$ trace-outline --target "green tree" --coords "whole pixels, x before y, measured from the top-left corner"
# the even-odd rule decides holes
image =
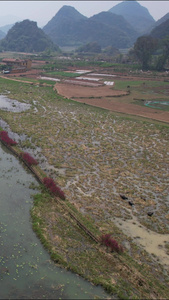
[[[145,70],[149,69],[149,64],[151,60],[152,56],[152,55],[157,48],[158,43],[157,39],[154,38],[150,36],[143,36],[139,37],[134,45],[134,52],[136,56],[142,65],[142,69]]]
[[[101,53],[101,47],[98,43],[94,41],[95,42],[91,42],[86,44],[82,46],[78,49],[77,48],[77,52],[84,53],[82,52],[87,53]]]

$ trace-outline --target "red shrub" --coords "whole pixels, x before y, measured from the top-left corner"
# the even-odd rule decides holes
[[[20,154],[23,160],[25,160],[29,166],[33,165],[37,165],[38,163],[29,153],[25,152],[24,152]]]
[[[105,245],[106,247],[111,249],[112,253],[114,251],[120,253],[124,252],[123,251],[123,249],[121,245],[119,245],[117,241],[112,238],[110,234],[104,234],[106,235],[102,235],[101,238],[101,244]]]
[[[7,132],[5,131],[0,131],[0,139],[8,145],[13,146],[11,145],[16,145],[17,144],[14,140],[9,137]]]
[[[56,196],[60,197],[63,200],[65,200],[65,196],[63,191],[57,186],[56,185],[52,178],[45,177],[43,180],[44,185],[49,189],[51,193],[52,193]]]
[[[64,192],[59,188],[61,187],[57,187],[56,186],[57,190],[56,192],[60,199],[65,200],[65,196]]]
[[[48,188],[55,184],[52,178],[45,177],[43,180],[44,183],[47,188],[48,186]]]
[[[0,137],[4,137],[8,136],[8,133],[5,131],[0,131]]]
[[[101,244],[102,244],[108,247],[110,246],[110,242],[111,236],[110,234],[104,234],[106,235],[102,235],[101,238]]]

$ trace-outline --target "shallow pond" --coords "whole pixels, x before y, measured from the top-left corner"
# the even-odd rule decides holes
[[[157,257],[158,261],[164,266],[166,270],[169,270],[169,257],[167,254],[167,250],[165,247],[165,243],[169,243],[169,234],[160,234],[152,231],[141,225],[135,216],[133,216],[132,219],[127,220],[123,220],[118,218],[114,218],[116,225],[117,226],[127,235],[131,237],[132,237],[136,244],[137,244],[147,251],[148,253],[152,254]]]
[[[20,102],[16,100],[10,99],[6,96],[4,95],[0,95],[0,109],[2,110],[14,112],[21,112],[26,110],[30,108],[30,105],[25,103]]]
[[[34,177],[24,169],[20,162],[0,145],[0,163],[1,167],[0,180],[0,299],[58,299],[103,299],[108,296],[101,287],[96,287],[84,280],[79,276],[56,266],[50,259],[49,255],[43,247],[33,231],[31,226],[30,213],[30,209],[33,204],[33,199],[31,195],[36,192],[29,188],[31,183],[37,183]]]

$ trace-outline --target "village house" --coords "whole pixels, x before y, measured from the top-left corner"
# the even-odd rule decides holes
[[[20,59],[7,59],[5,58],[1,61],[6,64],[7,67],[5,71],[4,70],[4,74],[5,72],[16,73],[24,72],[31,69],[32,63],[33,62],[29,59],[24,60]]]

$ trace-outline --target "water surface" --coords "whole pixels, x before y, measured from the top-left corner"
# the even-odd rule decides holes
[[[17,112],[21,112],[26,110],[30,108],[31,106],[28,104],[20,102],[16,100],[10,99],[6,96],[4,95],[0,95],[0,109],[6,111]]]

